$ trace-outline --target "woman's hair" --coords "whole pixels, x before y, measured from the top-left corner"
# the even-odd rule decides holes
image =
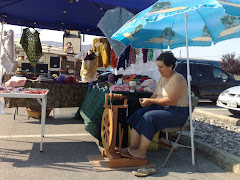
[[[71,42],[67,42],[66,45],[68,44],[72,45],[72,43]]]
[[[176,68],[175,67],[175,64],[177,60],[174,55],[171,51],[165,51],[164,53],[163,51],[157,59],[157,61],[163,61],[166,66],[169,67],[172,65],[172,69]]]

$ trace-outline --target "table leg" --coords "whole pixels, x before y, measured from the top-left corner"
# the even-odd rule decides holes
[[[46,114],[46,108],[47,100],[48,99],[44,98],[42,100],[41,107],[42,105],[41,118],[41,139],[40,148],[40,152],[42,152],[43,137],[44,137],[45,126]]]

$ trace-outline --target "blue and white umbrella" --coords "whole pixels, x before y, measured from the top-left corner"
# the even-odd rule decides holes
[[[240,17],[231,16],[232,13],[226,13],[222,4],[216,0],[159,0],[151,6],[139,13],[131,19],[116,32],[112,35],[112,39],[117,40],[123,43],[127,46],[131,44],[133,48],[149,48],[166,49],[170,47],[171,49],[179,47],[186,46],[187,54],[187,79],[188,83],[189,103],[190,125],[191,129],[192,161],[193,165],[195,164],[194,151],[193,131],[192,126],[192,117],[191,92],[191,86],[190,82],[191,80],[189,64],[189,57],[188,46],[209,46],[213,43],[217,43],[224,40],[240,37]]]
[[[222,4],[227,14],[235,16],[240,16],[240,0],[218,0],[220,4],[221,3]]]

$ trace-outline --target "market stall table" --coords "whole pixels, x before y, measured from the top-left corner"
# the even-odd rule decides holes
[[[66,83],[46,82],[42,82],[26,81],[24,88],[31,88],[48,89],[49,91],[47,99],[47,108],[57,108],[74,107],[78,107],[81,103],[85,96],[86,91],[88,86],[88,83]],[[5,106],[9,108],[16,107],[22,107],[41,108],[35,99],[26,99],[4,98],[5,102]]]
[[[40,152],[42,152],[42,148],[44,133],[45,128],[46,112],[47,102],[47,98],[48,90],[47,90],[42,94],[38,94],[22,93],[13,92],[7,93],[0,93],[0,97],[15,98],[28,98],[37,99],[39,103],[41,106],[41,139],[40,148]]]

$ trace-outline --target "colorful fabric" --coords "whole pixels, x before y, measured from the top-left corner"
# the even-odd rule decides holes
[[[94,38],[93,41],[93,52],[94,52],[96,56],[97,54],[98,63],[98,67],[102,67],[107,68],[110,64],[110,45],[107,39],[105,38]]]
[[[148,56],[147,60],[150,61],[154,60],[153,59],[153,49],[149,49],[148,52]]]

